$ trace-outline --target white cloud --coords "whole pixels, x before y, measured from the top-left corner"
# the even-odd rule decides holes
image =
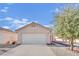
[[[22,20],[23,22],[27,22],[29,20],[24,18]]]
[[[59,8],[56,8],[55,11],[56,12],[58,13],[60,11]]]
[[[54,11],[53,9],[49,11],[52,13],[56,13],[60,12],[60,9],[58,8],[57,7]]]
[[[8,9],[10,7],[4,7],[4,9]]]
[[[16,24],[23,23],[19,20],[14,20],[13,23]]]
[[[51,27],[48,25],[43,25],[43,26],[47,27]]]
[[[79,4],[77,3],[76,3],[72,6],[75,8],[79,8]]]
[[[31,21],[31,22],[28,22],[27,18],[26,20],[22,20],[22,21],[26,21],[26,22],[19,23],[19,24],[17,23],[17,25],[15,25],[17,27],[17,29],[20,28],[26,25],[32,23],[32,22],[35,22],[38,23],[38,21]],[[24,23],[22,24],[22,23]],[[27,21],[26,20],[27,20]]]
[[[11,24],[13,25],[11,27],[16,30],[17,29],[22,27],[26,25],[28,23],[24,24],[19,23],[15,24]]]
[[[20,19],[9,17],[5,17],[4,20],[6,20],[14,24],[24,24],[28,22],[28,19],[24,18]]]
[[[53,27],[55,25],[43,25],[46,27]]]
[[[1,9],[1,13],[2,12],[6,13],[8,11],[4,9]]]
[[[19,27],[18,25],[17,29],[23,27],[25,25],[20,25],[19,23]]]
[[[3,28],[7,29],[11,29],[10,28],[9,26],[3,26]]]
[[[24,24],[28,22],[28,19],[23,18],[20,20],[16,19],[12,22],[15,24]]]
[[[9,26],[4,25],[6,26],[3,25],[3,28],[9,29],[13,29],[14,30],[22,27],[28,23],[29,23],[28,20],[29,19],[23,18],[20,19],[7,16],[8,17],[2,18],[1,17],[0,21],[5,21],[6,19],[6,24],[9,24]]]
[[[22,27],[28,23],[28,19],[24,18],[20,19],[14,18],[12,19],[14,20],[10,21],[12,25],[11,26],[12,28],[17,29]]]
[[[8,8],[10,7],[4,7],[4,8],[0,10],[0,11],[5,13],[8,12]]]
[[[37,21],[33,21],[37,23],[39,22]]]
[[[6,20],[10,21],[14,19],[11,17],[5,17],[5,21]]]

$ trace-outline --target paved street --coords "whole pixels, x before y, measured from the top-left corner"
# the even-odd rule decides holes
[[[17,47],[12,49],[2,55],[7,56],[53,56],[56,55],[52,52],[51,48],[47,47],[49,46],[43,45],[21,45]]]

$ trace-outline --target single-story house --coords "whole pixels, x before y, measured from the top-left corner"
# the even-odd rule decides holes
[[[18,45],[19,44],[44,44],[51,43],[52,39],[50,38],[52,37],[50,33],[50,29],[47,27],[46,27],[34,22],[33,22],[29,24],[28,24],[23,27],[18,29],[14,32],[8,29],[0,28],[0,43],[7,43],[9,41],[16,41]]]
[[[17,34],[14,32],[8,29],[2,28],[0,26],[0,44],[4,44],[11,43],[11,41],[17,41]],[[10,42],[9,43],[9,41],[10,41]]]
[[[18,35],[18,43],[25,44],[46,44],[49,43],[47,44],[51,43],[52,39],[51,41],[50,29],[37,23],[33,22],[17,30],[16,31]]]

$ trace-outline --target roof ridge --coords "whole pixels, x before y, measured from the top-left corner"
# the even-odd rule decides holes
[[[5,30],[13,32],[12,30],[6,28],[0,27],[0,30]]]
[[[32,22],[28,24],[27,24],[24,26],[14,31],[17,31],[23,28],[32,24],[36,24],[48,29],[49,29],[49,28],[40,24],[36,22]]]

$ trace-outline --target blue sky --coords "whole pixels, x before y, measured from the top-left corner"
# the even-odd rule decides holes
[[[12,3],[8,4],[10,3],[1,4],[0,2],[0,27],[12,29],[10,30],[14,30],[24,26],[25,25],[32,22],[39,22],[37,23],[41,24],[45,26],[49,26],[49,25],[52,19],[54,23],[54,15],[62,9],[66,4],[62,3],[64,4],[57,3],[53,4],[55,3],[47,4],[43,3],[42,5],[42,3],[38,4],[39,3],[33,4],[35,3],[31,4],[33,3],[13,3],[15,4]]]

